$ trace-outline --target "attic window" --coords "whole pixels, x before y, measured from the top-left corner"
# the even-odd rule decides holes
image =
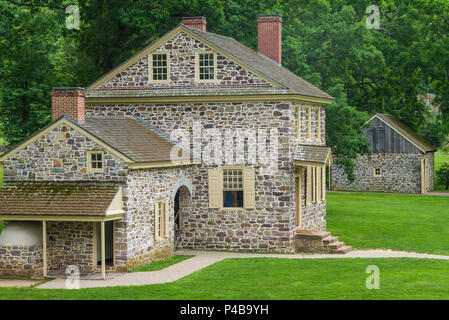
[[[104,153],[101,151],[92,151],[88,152],[88,171],[91,172],[103,172],[104,170]]]
[[[211,82],[216,80],[216,74],[215,53],[211,52],[204,52],[200,53],[197,53],[197,60],[196,77],[198,82]]]
[[[150,55],[150,82],[165,82],[169,81],[169,67],[168,54],[166,53],[156,53]]]

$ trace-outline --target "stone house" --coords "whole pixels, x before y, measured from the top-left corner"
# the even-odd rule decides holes
[[[434,156],[435,148],[409,128],[391,115],[375,114],[366,124],[364,134],[370,143],[372,150],[371,154],[356,157],[354,171],[355,181],[350,182],[343,168],[333,164],[331,168],[331,189],[336,190],[359,191],[412,193],[425,193],[434,189]]]
[[[52,92],[52,123],[1,157],[4,168],[4,185],[0,192],[0,219],[8,222],[0,238],[0,273],[5,274],[47,275],[73,265],[85,272],[123,271],[171,254],[177,248],[216,249],[283,252],[307,249],[300,239],[326,239],[328,246],[322,249],[346,252],[351,249],[324,231],[326,227],[325,166],[330,164],[331,156],[325,140],[325,106],[333,101],[332,97],[281,66],[281,16],[269,15],[258,18],[259,53],[231,38],[207,32],[205,17],[185,18],[181,24],[86,88],[55,88]],[[18,236],[25,227],[36,235],[28,240]]]

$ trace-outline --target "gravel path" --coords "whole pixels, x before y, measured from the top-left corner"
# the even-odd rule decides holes
[[[449,260],[449,256],[397,251],[387,250],[354,250],[344,255],[328,254],[264,254],[242,253],[227,252],[182,250],[176,252],[176,254],[195,255],[195,257],[188,259],[159,271],[141,272],[116,274],[108,279],[104,280],[80,280],[80,288],[106,287],[119,286],[131,286],[156,284],[172,282],[177,280],[222,260],[228,258],[273,258],[296,259],[317,259],[330,258],[335,259],[358,258],[407,258],[436,259]],[[50,289],[66,289],[65,279],[56,279],[39,286],[37,288]]]

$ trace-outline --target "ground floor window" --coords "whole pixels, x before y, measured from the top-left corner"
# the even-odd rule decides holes
[[[321,202],[325,199],[325,189],[326,191],[325,182],[326,178],[325,171],[325,167],[311,166],[307,166],[305,173],[305,177],[306,185],[305,191],[306,205],[315,204]]]
[[[226,207],[231,207],[244,208],[244,199],[243,176],[243,169],[223,169],[223,207],[228,208]]]
[[[168,235],[168,210],[167,201],[163,200],[160,200],[155,203],[155,239],[158,240],[165,239]]]

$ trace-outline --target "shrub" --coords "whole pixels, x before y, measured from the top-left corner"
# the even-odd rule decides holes
[[[449,163],[443,163],[440,168],[437,172],[437,178],[438,184],[444,185],[446,190],[449,190]]]

